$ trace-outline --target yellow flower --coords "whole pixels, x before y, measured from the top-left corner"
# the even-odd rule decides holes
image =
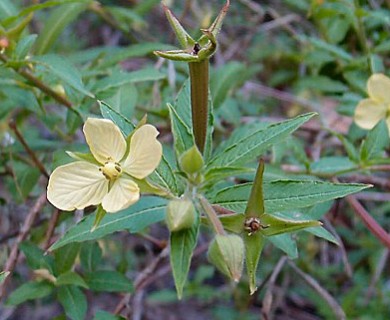
[[[368,130],[372,129],[381,119],[386,119],[387,126],[390,128],[390,78],[382,74],[373,74],[368,80],[367,85],[367,89],[369,98],[361,100],[355,110],[354,120],[358,126]]]
[[[156,138],[159,133],[154,126],[146,124],[137,129],[131,137],[128,149],[126,141],[120,130],[112,121],[104,119],[88,118],[83,128],[86,141],[96,162],[78,161],[61,166],[55,169],[50,177],[47,189],[48,200],[59,209],[69,211],[76,209],[82,209],[88,206],[102,204],[103,209],[109,212],[115,212],[126,208],[134,203],[139,199],[140,194],[139,185],[131,178],[144,179],[154,171],[160,162],[162,154],[162,147]]]

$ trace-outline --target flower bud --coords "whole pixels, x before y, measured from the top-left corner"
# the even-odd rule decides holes
[[[211,263],[214,264],[217,269],[232,279],[236,282],[238,282],[241,276],[243,268],[244,256],[244,244],[242,238],[237,235],[230,234],[232,235],[216,235],[209,248],[208,254],[208,258]]]
[[[193,205],[192,201],[185,199],[177,200],[173,200],[168,203],[166,217],[166,222],[170,231],[176,232],[181,230],[191,228],[195,221],[195,209]]]
[[[203,168],[204,163],[202,155],[196,146],[194,144],[194,146],[183,153],[180,158],[179,163],[182,170],[188,174],[192,174],[197,173]]]

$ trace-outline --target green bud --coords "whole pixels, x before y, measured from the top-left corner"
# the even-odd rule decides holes
[[[208,254],[208,258],[211,263],[214,264],[217,269],[232,279],[236,282],[238,282],[241,276],[243,268],[244,256],[244,243],[241,237],[237,235],[229,234],[231,235],[216,235],[209,248]]]
[[[170,231],[174,232],[179,231],[185,229],[191,228],[195,221],[195,209],[193,204],[191,200],[185,199],[172,200],[168,203],[166,215],[166,222],[168,227]]]
[[[192,174],[197,173],[203,168],[204,164],[203,158],[202,155],[198,149],[196,145],[193,146],[193,147],[184,152],[181,156],[179,161],[180,167],[182,170],[188,174]]]

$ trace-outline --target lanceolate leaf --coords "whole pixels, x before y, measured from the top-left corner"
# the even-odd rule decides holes
[[[66,314],[70,319],[75,320],[81,320],[85,319],[86,314],[87,310],[87,304],[86,297],[78,287],[68,285],[70,286],[61,286],[58,291],[58,299],[64,309]]]
[[[191,260],[193,253],[193,251],[196,245],[199,228],[199,222],[191,228],[176,232],[171,232],[170,243],[170,260],[174,279],[178,297],[180,299],[182,298],[183,290],[187,277],[190,267]]]
[[[127,136],[135,129],[135,125],[132,123],[125,117],[113,108],[110,105],[103,101],[98,101],[100,107],[100,111],[103,117],[112,121],[119,127],[124,135]]]
[[[34,57],[34,61],[45,67],[50,73],[56,76],[74,89],[85,95],[93,98],[95,96],[86,89],[82,81],[81,75],[74,65],[70,63],[67,59],[58,55],[49,54],[47,55]]]
[[[265,127],[261,125],[258,131],[252,132],[249,135],[243,136],[232,144],[226,146],[224,150],[217,153],[209,162],[209,168],[231,166],[238,166],[243,164],[262,154],[265,151],[273,144],[280,142],[297,129],[304,123],[314,116],[316,113],[309,113],[289,120],[274,124]]]
[[[72,271],[68,271],[68,272],[61,274],[57,279],[56,284],[57,286],[72,285],[79,286],[84,288],[88,288],[88,286],[87,284],[81,276],[76,273]]]
[[[265,212],[270,213],[290,210],[307,207],[318,203],[346,196],[346,195],[358,192],[371,186],[370,185],[358,184],[346,184],[342,183],[338,184],[327,182],[302,180],[304,181],[294,180],[275,180],[277,181],[265,182],[263,184],[265,204]],[[247,183],[226,188],[218,192],[214,200],[212,200],[214,204],[217,204],[236,212],[245,212],[246,203],[250,193],[252,183]]]
[[[74,242],[80,242],[97,239],[101,238],[109,234],[127,229],[131,232],[138,232],[149,225],[164,220],[166,204],[166,200],[160,198],[147,196],[141,198],[141,200],[129,208],[114,214],[107,214],[102,220],[98,227],[92,232],[91,231],[95,217],[95,213],[89,216],[73,227],[70,228],[65,235],[50,248],[50,250],[55,250],[67,244]]]
[[[272,244],[283,251],[292,259],[296,259],[298,256],[298,251],[296,241],[292,238],[290,234],[281,234],[266,238],[272,243]]]
[[[122,274],[116,271],[110,271],[106,270],[104,271],[98,271],[90,272],[85,275],[85,279],[90,289],[94,291],[107,292],[132,292],[134,289],[132,284],[128,278]]]
[[[178,155],[182,154],[185,151],[189,149],[194,145],[194,141],[191,130],[186,124],[185,120],[181,118],[173,106],[169,104],[167,104],[170,114],[171,121],[172,131],[174,138],[174,142],[175,150]]]
[[[360,156],[361,161],[364,162],[377,158],[382,156],[384,149],[388,146],[390,141],[389,136],[389,132],[385,121],[382,120],[369,132],[361,147]]]
[[[309,228],[306,228],[304,231],[311,233],[316,236],[324,239],[337,245],[339,245],[339,241],[328,231],[325,228],[321,227],[313,227]]]
[[[78,243],[72,243],[62,247],[61,249],[56,251],[54,255],[55,256],[55,260],[56,272],[58,274],[64,273],[68,271],[70,271],[79,252],[80,248],[80,244]]]
[[[37,40],[35,48],[36,48],[35,53],[38,55],[44,54],[49,51],[53,44],[59,37],[60,33],[63,31],[66,26],[76,19],[79,14],[85,10],[88,5],[88,1],[83,3],[78,3],[66,4],[59,7],[54,10],[51,14]]]
[[[7,300],[6,304],[11,305],[17,305],[22,303],[28,300],[32,300],[42,298],[50,294],[53,290],[54,286],[48,282],[44,281],[40,282],[37,282],[28,282],[19,287],[15,290],[12,293]]]

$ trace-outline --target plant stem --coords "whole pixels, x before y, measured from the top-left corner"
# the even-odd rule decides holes
[[[72,107],[72,103],[63,96],[59,94],[53,90],[32,74],[27,70],[23,68],[11,68],[20,75],[27,80],[35,87],[39,89],[43,92],[57,101],[57,102],[73,111]],[[6,55],[0,53],[0,61],[3,61],[5,64],[9,61]]]
[[[209,73],[209,61],[210,60],[206,59],[200,62],[193,62],[189,63],[190,76],[191,88],[191,103],[192,117],[193,131],[195,138],[195,142],[199,150],[203,153],[206,139],[207,126],[208,118],[208,95]]]
[[[35,153],[29,146],[21,133],[17,127],[15,121],[11,120],[9,122],[9,126],[14,132],[16,136],[27,152],[31,158],[33,162],[42,174],[47,178],[49,178],[49,175],[41,161],[40,161]]]
[[[209,202],[203,196],[199,196],[199,200],[202,207],[207,216],[211,223],[216,233],[217,234],[221,235],[225,235],[226,233],[224,229],[222,224],[213,208]]]

